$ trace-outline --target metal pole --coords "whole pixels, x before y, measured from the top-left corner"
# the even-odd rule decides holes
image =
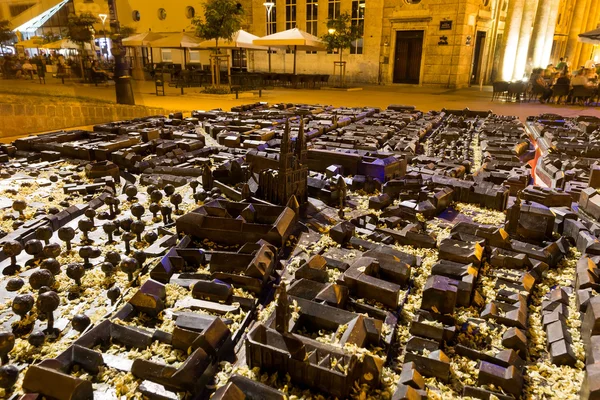
[[[273,33],[272,30],[272,25],[271,16],[272,8],[274,7],[275,3],[271,2],[266,2],[262,4],[266,7],[267,11],[267,35],[271,35]],[[271,72],[271,47],[268,47],[268,58],[269,72]]]
[[[131,78],[128,73],[124,55],[125,52],[122,43],[120,32],[120,24],[118,20],[116,2],[115,0],[108,0],[108,5],[110,21],[110,25],[115,34],[112,51],[115,63],[115,71],[114,78],[115,82],[116,98],[118,104],[124,104],[135,105],[134,95],[131,83]]]
[[[105,40],[106,53],[105,55],[107,63],[108,63],[108,44],[107,40],[106,31],[103,23],[104,40]]]

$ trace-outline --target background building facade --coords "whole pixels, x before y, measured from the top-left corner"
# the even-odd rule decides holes
[[[241,0],[246,13],[244,28],[258,37],[296,27],[317,36],[325,35],[327,21],[343,13],[349,13],[353,24],[361,28],[362,38],[343,54],[347,65],[347,81],[378,84],[407,84],[432,85],[453,88],[490,83],[497,80],[518,80],[528,77],[533,68],[557,63],[559,57],[568,56],[571,67],[575,68],[596,57],[596,46],[579,42],[577,34],[597,28],[600,18],[600,0],[276,0],[269,17],[262,0]],[[167,2],[159,0],[116,0],[121,24],[134,28],[137,33],[150,31],[158,33],[193,31],[192,18],[203,13],[203,0]],[[136,56],[158,62],[191,62],[208,63],[208,51],[173,49],[135,49]],[[333,63],[340,59],[336,53],[297,51],[297,73],[333,74]],[[294,55],[291,50],[278,49],[271,54],[272,72],[292,72]],[[268,71],[268,54],[263,51],[249,51],[244,62],[249,71]],[[76,12],[106,13],[106,0],[69,0]],[[7,8],[8,3],[22,3],[16,0],[2,1],[2,15],[16,10]],[[37,0],[24,3],[40,4],[59,0]]]

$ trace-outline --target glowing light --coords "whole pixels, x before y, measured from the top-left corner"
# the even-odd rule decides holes
[[[12,30],[14,32],[22,32],[33,33],[35,32],[68,2],[70,0],[63,0],[58,4],[50,8],[33,18],[21,25]]]
[[[263,5],[264,6],[267,8],[267,13],[268,11],[269,15],[272,9],[275,5],[275,3],[273,2],[264,2]]]
[[[331,28],[328,30],[329,35],[330,34],[333,34],[337,31],[335,29]]]

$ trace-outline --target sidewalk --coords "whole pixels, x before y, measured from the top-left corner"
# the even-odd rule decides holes
[[[156,96],[153,82],[134,82],[135,104],[188,111],[200,109],[222,108],[227,110],[234,106],[259,101],[273,103],[303,103],[355,107],[365,106],[386,107],[391,104],[415,105],[419,110],[462,109],[467,107],[473,110],[491,110],[499,114],[516,115],[523,120],[528,116],[543,113],[557,113],[565,116],[586,115],[600,116],[600,109],[595,107],[567,106],[560,106],[537,103],[506,103],[498,101],[491,102],[491,87],[484,87],[482,92],[478,87],[459,89],[452,89],[406,85],[390,85],[386,86],[366,85],[359,91],[343,91],[327,89],[317,90],[279,88],[263,91],[263,96],[259,98],[257,92],[242,92],[239,99],[235,99],[235,95],[212,95],[200,93],[201,88],[185,88],[182,96],[180,89],[165,86],[166,96]],[[115,102],[115,85],[95,85],[70,82],[63,84],[55,78],[49,78],[45,86],[37,81],[3,80],[0,89],[0,103],[4,92],[9,91],[13,94],[21,90],[30,93],[35,93],[50,97],[58,95],[79,98],[95,99],[105,102]]]

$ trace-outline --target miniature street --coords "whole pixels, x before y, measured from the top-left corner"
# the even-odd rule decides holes
[[[498,109],[521,108],[520,118],[487,112],[488,107],[452,110],[381,104],[367,89],[361,92],[319,92],[348,101],[347,107],[304,104],[237,101],[231,110],[205,108],[185,117],[180,113],[99,124],[88,130],[63,130],[21,138],[0,146],[0,297],[0,397],[10,399],[283,399],[527,399],[532,398],[591,399],[600,397],[600,298],[597,293],[600,278],[600,212],[599,117],[578,116],[578,108],[560,108],[561,115],[528,112],[554,107],[493,103]],[[354,107],[373,99],[375,107]]]

